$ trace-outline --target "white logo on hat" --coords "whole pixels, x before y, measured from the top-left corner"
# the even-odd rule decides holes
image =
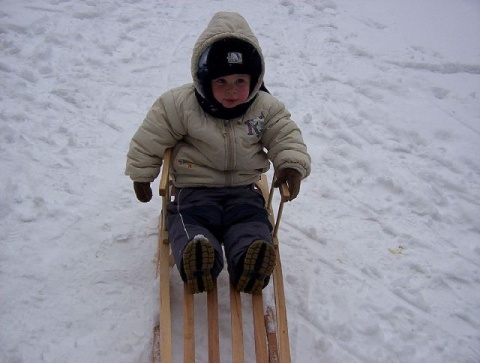
[[[243,64],[243,62],[242,53],[238,52],[229,52],[227,55],[227,57],[228,63],[233,64]]]

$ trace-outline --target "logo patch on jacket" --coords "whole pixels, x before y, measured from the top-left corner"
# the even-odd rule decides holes
[[[194,168],[197,165],[185,159],[178,159],[177,162],[178,166],[190,169]]]
[[[246,121],[245,122],[248,128],[248,135],[252,135],[250,136],[256,135],[257,137],[261,137],[262,132],[263,132],[265,120],[263,114],[259,114],[261,115]]]

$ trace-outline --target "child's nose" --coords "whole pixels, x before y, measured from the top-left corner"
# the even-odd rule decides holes
[[[231,86],[227,88],[227,94],[234,94],[236,92],[236,88],[233,86]]]

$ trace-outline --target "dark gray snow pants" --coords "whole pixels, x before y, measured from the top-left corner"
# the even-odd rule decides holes
[[[252,185],[239,187],[223,188],[181,188],[175,190],[175,200],[167,205],[167,225],[173,255],[179,271],[183,276],[183,252],[188,242],[198,235],[203,235],[208,239],[215,249],[215,262],[212,273],[215,278],[219,275],[224,266],[222,244],[224,245],[230,276],[234,278],[235,267],[252,242],[259,240],[265,240],[272,243],[271,231],[272,227],[268,219],[268,214],[264,207],[265,202],[261,193]]]

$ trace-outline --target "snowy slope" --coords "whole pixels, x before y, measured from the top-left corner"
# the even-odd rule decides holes
[[[168,89],[190,81],[190,55],[195,40],[217,10],[234,10],[244,15],[262,43],[267,64],[266,86],[285,103],[302,129],[312,157],[312,175],[303,183],[300,197],[286,206],[280,232],[293,362],[480,362],[480,343],[480,2],[469,0],[407,0],[201,1],[143,1],[1,0],[0,11],[0,301],[0,362],[148,362],[151,346],[151,332],[157,318],[157,282],[154,269],[159,203],[159,198],[146,205],[136,201],[130,180],[122,175],[128,143],[155,98]],[[222,359],[229,361],[228,344],[223,344]],[[181,333],[181,322],[174,323],[175,334]],[[181,362],[181,347],[176,348],[176,359]],[[205,353],[199,352],[198,361],[206,361]],[[196,330],[201,336],[203,323]],[[172,279],[180,286],[177,274]]]

